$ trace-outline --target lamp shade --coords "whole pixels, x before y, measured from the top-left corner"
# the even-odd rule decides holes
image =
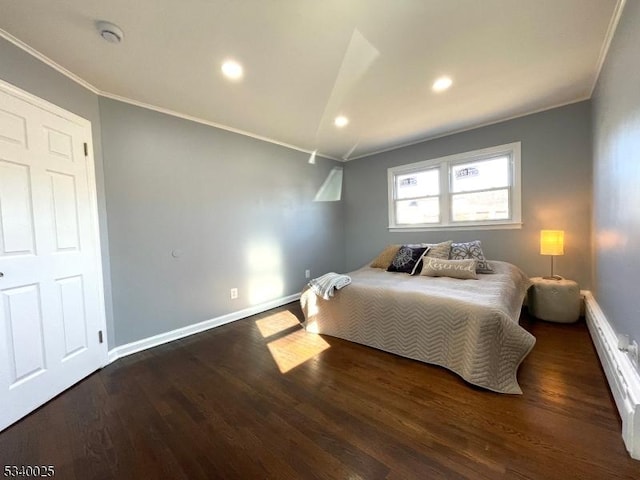
[[[560,230],[541,230],[540,235],[540,255],[564,255],[564,231]]]

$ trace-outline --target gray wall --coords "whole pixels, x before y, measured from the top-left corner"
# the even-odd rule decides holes
[[[344,267],[343,202],[314,202],[314,197],[336,162],[319,158],[316,165],[309,165],[307,154],[105,98],[99,98],[104,151],[116,341],[120,345],[299,292],[305,283],[304,270],[310,268],[312,277]],[[231,287],[239,288],[239,298],[231,301],[229,293]],[[182,253],[177,259],[172,256],[174,249]]]
[[[109,261],[108,253],[109,249],[107,231],[107,218],[106,211],[99,107],[97,95],[79,85],[4,39],[0,37],[0,79],[76,114],[90,121],[92,125],[98,203],[99,223],[101,241],[107,324],[107,336],[109,340],[109,347],[114,347],[113,340],[114,336]]]
[[[345,237],[347,270],[358,268],[372,259],[386,244],[396,243],[481,240],[485,254],[489,259],[504,260],[516,264],[531,276],[548,275],[550,258],[539,255],[539,230],[544,229],[565,229],[565,256],[555,258],[556,273],[579,282],[581,288],[590,288],[591,143],[590,136],[590,103],[587,101],[433,140],[348,162],[345,169]],[[523,228],[518,230],[439,231],[415,233],[389,233],[388,228],[387,169],[391,167],[516,141],[522,141],[522,212]]]
[[[611,46],[593,98],[594,201],[593,218],[594,261],[594,289],[596,299],[612,326],[618,333],[627,334],[640,343],[640,299],[639,295],[640,249],[640,57],[637,50],[640,45],[640,1],[627,2]]]

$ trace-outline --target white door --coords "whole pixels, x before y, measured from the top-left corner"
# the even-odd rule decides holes
[[[107,357],[106,343],[103,338],[104,317],[93,160],[91,153],[91,126],[89,122],[0,81],[0,431],[105,364]]]

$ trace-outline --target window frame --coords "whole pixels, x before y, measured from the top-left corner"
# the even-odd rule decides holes
[[[521,141],[507,144],[456,154],[393,167],[387,169],[388,185],[388,209],[389,231],[400,231],[404,232],[419,231],[447,230],[451,229],[462,230],[518,229],[522,227],[521,196]],[[453,169],[456,165],[489,159],[504,156],[509,157],[510,173],[510,183],[508,187],[509,207],[509,218],[502,220],[452,221],[452,195],[474,192],[452,192],[452,181],[451,177]],[[396,202],[405,199],[395,199],[396,176],[429,170],[434,168],[439,168],[439,188],[440,222],[423,224],[396,224]]]

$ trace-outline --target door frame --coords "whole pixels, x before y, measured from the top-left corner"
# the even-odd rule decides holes
[[[102,332],[102,339],[100,357],[100,368],[104,367],[109,363],[108,350],[108,332],[106,322],[105,295],[102,259],[102,249],[100,238],[99,218],[94,153],[92,131],[92,125],[90,121],[9,83],[0,78],[0,91],[10,95],[78,125],[84,129],[86,135],[87,153],[86,157],[87,168],[89,200],[91,204],[89,208],[92,234],[96,249],[96,262],[95,266],[97,275],[98,299],[98,323]]]

